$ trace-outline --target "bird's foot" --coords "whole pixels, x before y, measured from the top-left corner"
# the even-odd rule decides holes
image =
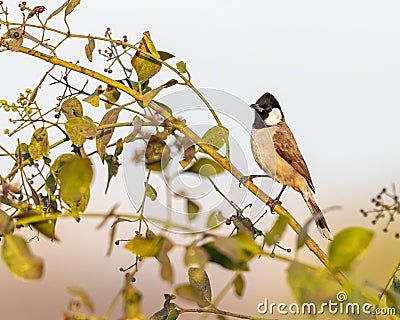
[[[273,200],[270,206],[271,212],[271,214],[275,214],[275,213],[274,209],[276,205],[280,205],[283,203],[278,199],[280,198],[277,198]]]
[[[239,188],[243,187],[241,186],[243,185],[248,181],[254,182],[253,181],[252,175],[248,175],[250,176],[242,176],[239,180]]]
[[[248,176],[244,176],[239,179],[239,188],[241,188],[245,183],[249,181],[253,183],[253,179],[255,178],[266,177],[270,177],[267,175],[250,175]]]

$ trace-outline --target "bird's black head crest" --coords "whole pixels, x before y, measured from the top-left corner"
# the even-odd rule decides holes
[[[256,111],[255,123],[252,125],[258,128],[265,126],[269,127],[277,124],[281,121],[284,121],[284,116],[278,101],[273,95],[269,93],[265,93],[258,99],[256,103],[250,106]]]
[[[267,92],[268,93],[263,94],[257,101],[256,104],[262,108],[265,109],[280,108],[279,102],[277,100],[272,94]]]

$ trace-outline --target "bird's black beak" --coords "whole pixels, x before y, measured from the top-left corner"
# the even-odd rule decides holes
[[[255,110],[257,112],[261,112],[264,110],[257,104],[251,104],[250,107],[251,108]]]

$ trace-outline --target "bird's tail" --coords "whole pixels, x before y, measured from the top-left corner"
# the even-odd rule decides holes
[[[303,197],[309,209],[313,216],[321,236],[329,240],[333,240],[333,237],[331,233],[327,223],[324,217],[313,196],[311,192],[307,195],[303,195]]]

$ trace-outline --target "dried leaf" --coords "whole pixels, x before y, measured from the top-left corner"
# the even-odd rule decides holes
[[[137,116],[136,115],[132,121],[133,130],[124,138],[124,142],[127,143],[135,141],[136,139],[137,134],[140,132],[142,125],[142,120]]]
[[[29,153],[34,160],[39,160],[43,158],[43,157],[47,157],[50,146],[49,142],[48,135],[46,128],[42,127],[42,128],[37,129],[32,136],[30,144],[28,148]]]
[[[143,106],[143,107],[147,107],[149,104],[162,89],[175,85],[178,81],[174,79],[171,79],[166,83],[144,94],[142,98]]]
[[[88,38],[88,42],[85,46],[85,52],[86,56],[91,63],[93,59],[93,51],[95,48],[95,42],[93,38],[89,34]]]
[[[65,2],[59,7],[50,14],[47,19],[48,20],[52,19],[53,17],[57,15],[63,10],[65,9],[63,8],[66,8],[70,0],[68,0]]]
[[[196,150],[195,145],[192,145],[190,146],[184,150],[184,152],[183,159],[179,161],[179,162],[184,169],[190,164],[195,156],[196,152]]]
[[[64,115],[67,119],[67,120],[73,118],[77,117],[79,118],[83,117],[83,108],[81,103],[75,96],[64,101],[61,105],[61,110]]]
[[[172,54],[164,51],[158,51],[159,56],[161,60],[165,61],[167,60],[176,57]]]
[[[82,305],[84,305],[92,314],[95,311],[93,303],[89,296],[82,288],[76,287],[68,287],[67,290],[69,293],[79,300]]]
[[[15,232],[14,231],[14,223],[12,218],[4,211],[0,209],[0,235],[2,235]]]
[[[75,8],[78,4],[79,6],[80,0],[70,0],[66,8],[65,13],[65,17],[69,15]]]
[[[114,131],[114,128],[107,128],[109,129],[104,129],[100,130],[96,137],[96,148],[99,155],[102,161],[104,162],[104,159],[106,151],[107,146],[111,139]],[[99,127],[110,124],[114,124],[117,123],[120,111],[123,109],[121,108],[115,108],[110,110],[103,116],[103,117],[99,125]]]
[[[206,272],[203,268],[197,268],[193,267],[188,269],[189,282],[194,291],[198,297],[197,303],[200,307],[204,307],[209,306],[212,302],[212,297],[210,281]]]

